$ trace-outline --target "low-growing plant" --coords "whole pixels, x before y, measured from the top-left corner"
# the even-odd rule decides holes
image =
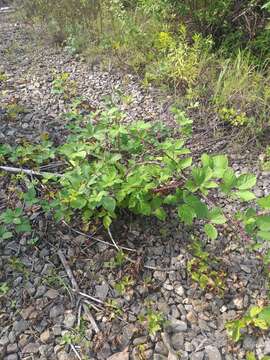
[[[7,295],[10,289],[10,288],[6,282],[2,282],[4,283],[0,283],[0,298],[3,296]]]
[[[94,219],[102,219],[104,225],[107,229],[121,208],[126,208],[137,214],[153,215],[164,221],[166,217],[166,209],[168,205],[176,207],[180,221],[189,226],[197,219],[204,222],[204,230],[208,237],[214,240],[218,235],[217,226],[227,223],[232,227],[245,227],[251,238],[269,240],[269,216],[258,213],[255,209],[237,214],[237,219],[232,220],[233,214],[228,219],[209,194],[215,189],[236,200],[247,202],[257,199],[251,189],[256,183],[256,176],[251,174],[236,175],[230,166],[226,155],[202,155],[200,163],[193,166],[189,148],[185,144],[187,136],[191,128],[191,121],[181,113],[176,113],[180,128],[174,128],[171,132],[157,135],[155,125],[141,121],[126,125],[122,120],[125,116],[114,106],[105,111],[98,112],[74,121],[70,125],[71,134],[64,143],[52,152],[67,165],[61,175],[43,174],[50,193],[49,201],[41,203],[45,210],[52,212],[57,220],[71,221],[79,216],[82,222],[86,224]],[[258,205],[266,212],[270,209],[268,197],[257,200]],[[2,160],[11,159],[9,154],[2,153]],[[33,148],[41,151],[40,145]],[[183,131],[185,140],[181,138]],[[48,159],[47,152],[44,161]]]
[[[147,329],[150,335],[155,335],[160,331],[162,330],[163,326],[165,323],[165,319],[164,315],[160,312],[155,311],[149,307],[149,309],[148,307],[145,314],[143,314],[139,315],[139,320]]]
[[[118,251],[115,257],[109,261],[104,264],[105,266],[112,269],[120,267],[125,263],[127,259],[126,258],[126,254],[121,250],[119,251]]]
[[[131,276],[127,275],[125,275],[117,284],[116,282],[115,289],[118,293],[122,295],[126,293],[128,290],[128,289],[134,285],[134,281]]]
[[[1,241],[6,240],[11,238],[16,234],[26,233],[31,232],[31,227],[29,219],[23,214],[23,209],[21,208],[16,208],[15,210],[11,209],[8,209],[3,212],[0,216],[0,239]]]
[[[224,291],[225,287],[224,278],[225,280],[226,274],[224,271],[217,271],[210,268],[217,263],[216,259],[211,257],[209,253],[204,250],[201,243],[197,240],[198,241],[193,241],[192,247],[192,252],[194,257],[188,261],[187,266],[187,270],[193,281],[197,282],[202,290],[216,291],[222,295]]]
[[[248,327],[255,328],[265,331],[270,328],[270,306],[266,307],[252,306],[249,310],[246,315],[239,319],[228,322],[226,326],[229,336],[231,337],[233,341],[238,342],[243,336],[243,331],[247,330]]]

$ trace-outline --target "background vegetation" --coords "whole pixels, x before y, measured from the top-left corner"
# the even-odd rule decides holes
[[[56,2],[52,0],[26,0],[22,12],[25,18],[46,25],[52,40],[59,45],[64,46],[73,53],[84,52],[86,58],[94,63],[99,62],[111,67],[115,64],[127,67],[140,75],[145,86],[154,83],[162,87],[166,86],[185,101],[194,103],[198,102],[205,103],[205,99],[212,112],[216,114],[222,124],[240,128],[245,127],[244,133],[253,136],[266,131],[269,125],[270,86],[269,81],[270,32],[269,23],[269,2],[252,0],[204,0],[186,1],[164,0],[60,0]]]

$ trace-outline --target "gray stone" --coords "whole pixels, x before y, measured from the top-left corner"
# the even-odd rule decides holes
[[[0,340],[0,346],[4,346],[3,347],[7,345],[9,343],[9,339],[7,335],[5,335],[1,337]]]
[[[270,355],[270,340],[266,340],[268,341],[265,341],[264,350],[264,355]]]
[[[185,295],[185,291],[183,287],[184,286],[178,285],[175,289],[176,294],[180,296],[184,296]]]
[[[6,358],[5,356],[4,360],[18,360],[19,358],[17,354],[15,352],[14,354],[9,354]]]
[[[138,345],[147,343],[147,336],[141,336],[143,337],[136,338],[134,339],[133,343],[136,347]]]
[[[168,352],[168,350],[164,343],[160,341],[156,343],[155,348],[155,352],[162,355],[167,356]]]
[[[104,282],[102,285],[99,285],[95,287],[95,291],[96,297],[97,297],[101,300],[105,300],[107,296],[109,290],[109,286],[108,284]]]
[[[98,359],[102,359],[103,360],[108,359],[108,358],[111,354],[112,352],[109,344],[107,343],[105,343],[100,350],[98,354]]]
[[[162,282],[164,282],[166,279],[166,272],[162,271],[154,271],[153,276],[156,279]]]
[[[193,345],[189,342],[185,342],[184,347],[185,351],[190,352],[194,351],[193,350]]]
[[[64,312],[64,310],[63,305],[56,305],[51,308],[50,313],[49,315],[51,319],[53,319],[63,314]]]
[[[69,329],[69,328],[73,328],[74,325],[76,321],[76,316],[72,313],[68,312],[70,313],[66,313],[64,319],[64,326]]]
[[[13,327],[13,331],[14,331],[16,335],[20,335],[22,333],[27,329],[28,329],[29,325],[27,321],[22,319],[23,320],[16,321],[14,322]]]
[[[36,292],[35,295],[36,298],[40,297],[44,295],[47,289],[46,286],[42,285],[38,287]]]
[[[210,345],[209,345],[205,347],[205,350],[208,357],[208,360],[222,360],[222,358],[218,348],[214,346]]]
[[[10,354],[18,352],[19,349],[17,343],[13,343],[15,344],[9,344],[7,347],[7,354]]]
[[[63,351],[60,351],[57,355],[57,359],[60,360],[70,360],[70,356],[67,352]]]
[[[203,360],[204,358],[204,352],[202,351],[200,352],[198,352],[191,354],[190,360]]]
[[[47,297],[51,299],[54,299],[58,297],[59,296],[59,292],[57,290],[53,289],[49,289],[45,294],[45,297]]]
[[[183,348],[184,342],[184,338],[183,333],[175,333],[177,334],[173,334],[171,338],[171,343],[174,349],[178,351],[179,350]]]
[[[153,359],[154,360],[167,360],[168,358],[169,357],[159,354],[154,354]]]
[[[61,334],[61,330],[62,332],[61,326],[58,324],[57,324],[53,326],[52,328],[53,334],[56,336],[60,336]]]
[[[39,351],[39,346],[41,346],[37,343],[30,343],[26,345],[25,345],[23,349],[22,348],[22,353],[25,354],[31,354],[38,353]]]
[[[187,323],[181,320],[175,319],[171,319],[169,323],[165,328],[165,330],[169,333],[176,333],[183,332],[187,331]]]
[[[256,339],[251,336],[248,336],[248,335],[244,337],[243,344],[244,349],[249,350],[254,350],[256,346]]]

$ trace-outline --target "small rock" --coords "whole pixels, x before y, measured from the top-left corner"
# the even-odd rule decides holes
[[[175,288],[175,292],[180,296],[181,296],[181,297],[185,295],[185,291],[183,287],[183,286],[180,285]]]
[[[63,314],[64,312],[64,310],[63,305],[56,305],[51,308],[50,313],[49,315],[51,319],[53,319]]]
[[[136,338],[134,339],[133,344],[136,346],[141,344],[145,344],[147,341],[147,336],[141,336],[143,337]]]
[[[167,356],[168,352],[168,350],[164,343],[160,341],[158,343],[157,341],[155,348],[155,352],[162,355]]]
[[[249,350],[250,350],[250,351],[255,349],[256,345],[256,338],[255,340],[252,336],[248,336],[248,335],[244,337],[243,344],[244,349]]]
[[[197,318],[193,311],[189,311],[186,316],[187,320],[191,323],[195,323],[197,322]]]
[[[57,324],[53,326],[52,329],[54,335],[56,336],[60,336],[62,331],[61,326],[58,324]]]
[[[151,349],[147,349],[149,350],[145,350],[143,356],[144,354],[145,359],[147,360],[151,360],[153,357],[153,350]]]
[[[193,350],[193,345],[189,342],[185,342],[184,347],[185,351],[190,352],[194,351]]]
[[[22,333],[27,329],[28,329],[29,325],[27,321],[23,320],[18,320],[20,321],[15,321],[13,325],[13,331],[14,331],[16,335],[20,335]]]
[[[63,351],[59,351],[61,352],[58,352],[57,357],[58,360],[70,360],[70,356],[67,352]]]
[[[49,289],[45,294],[45,297],[47,297],[51,299],[54,299],[58,297],[59,296],[59,292],[57,290],[53,289]]]
[[[39,346],[41,346],[37,343],[31,343],[27,344],[22,350],[22,353],[25,354],[31,354],[38,353],[39,351]]]
[[[244,301],[243,297],[238,297],[233,300],[233,304],[234,304],[236,308],[240,310],[243,309],[243,301]]]
[[[210,345],[209,345],[205,347],[206,354],[208,355],[208,360],[222,360],[222,358],[218,348],[214,346]]]
[[[154,271],[153,276],[154,278],[162,282],[164,282],[166,279],[166,273],[163,271]]]
[[[26,308],[21,311],[21,315],[24,320],[30,319],[29,318],[31,314],[32,314],[35,309],[34,306],[30,306]]]
[[[245,272],[249,274],[251,273],[251,271],[250,267],[249,267],[246,265],[242,264],[241,266],[240,264],[240,268]]]
[[[184,344],[184,337],[182,333],[177,333],[173,335],[172,335],[171,339],[171,343],[174,349],[177,351],[181,349],[182,349],[182,348]]]
[[[49,330],[50,329],[45,330],[40,336],[40,340],[44,343],[48,343],[52,338],[52,336]]]
[[[71,329],[69,328],[73,328],[74,325],[76,320],[76,316],[73,314],[69,312],[70,313],[65,314],[64,320],[64,324],[66,328]]]
[[[0,340],[0,346],[6,347],[5,346],[9,343],[9,339],[8,336],[5,335],[1,337]]]
[[[154,354],[153,359],[154,360],[168,360],[168,357],[160,354]]]
[[[202,352],[198,352],[191,354],[190,360],[203,360],[204,356],[204,352],[200,351]]]
[[[128,346],[124,351],[117,353],[109,357],[108,360],[129,360],[129,355]]]
[[[96,286],[95,291],[96,297],[97,297],[101,300],[105,300],[107,296],[109,289],[109,285],[105,282],[101,285]]]
[[[36,292],[35,295],[36,298],[40,297],[44,295],[47,289],[46,290],[46,286],[42,285],[38,287]]]
[[[165,327],[165,330],[169,333],[176,333],[183,332],[187,331],[187,323],[183,321],[175,319],[172,319],[169,324]]]
[[[19,359],[17,354],[15,352],[14,354],[10,354],[6,357],[3,359],[8,360],[18,360]]]
[[[268,341],[265,341],[264,350],[264,355],[270,355],[270,340],[266,340]]]
[[[19,350],[17,343],[13,343],[15,344],[9,344],[7,347],[7,354],[10,354],[18,352]]]

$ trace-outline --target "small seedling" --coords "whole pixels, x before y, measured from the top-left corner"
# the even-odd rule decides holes
[[[132,276],[127,275],[125,276],[124,276],[120,282],[115,285],[115,290],[122,295],[133,285],[134,285],[134,280],[130,277]]]
[[[8,293],[10,289],[7,283],[5,282],[3,283],[1,283],[0,286],[0,297],[3,296],[4,296]]]
[[[208,289],[209,290],[213,290],[218,292],[222,295],[225,288],[224,279],[226,275],[223,271],[219,272],[212,270],[210,264],[217,261],[214,259],[210,259],[209,253],[203,250],[201,243],[199,241],[195,241],[192,246],[193,253],[195,257],[188,261],[187,266],[187,270],[191,277],[193,281],[197,282],[202,290]]]
[[[247,329],[248,327],[255,328],[262,330],[268,330],[270,327],[270,306],[264,307],[252,306],[249,310],[247,314],[240,319],[231,321],[226,324],[226,327],[229,335],[233,341],[237,342],[241,339],[243,335],[243,331]]]
[[[161,312],[157,312],[153,310],[150,308],[148,308],[146,312],[146,314],[143,314],[139,315],[139,322],[140,322],[145,325],[150,335],[156,335],[157,332],[161,331],[165,322],[165,320],[164,316]]]
[[[115,257],[108,262],[105,262],[104,266],[112,269],[120,267],[124,264],[126,260],[126,256],[124,252],[121,250],[119,251],[118,251]]]

